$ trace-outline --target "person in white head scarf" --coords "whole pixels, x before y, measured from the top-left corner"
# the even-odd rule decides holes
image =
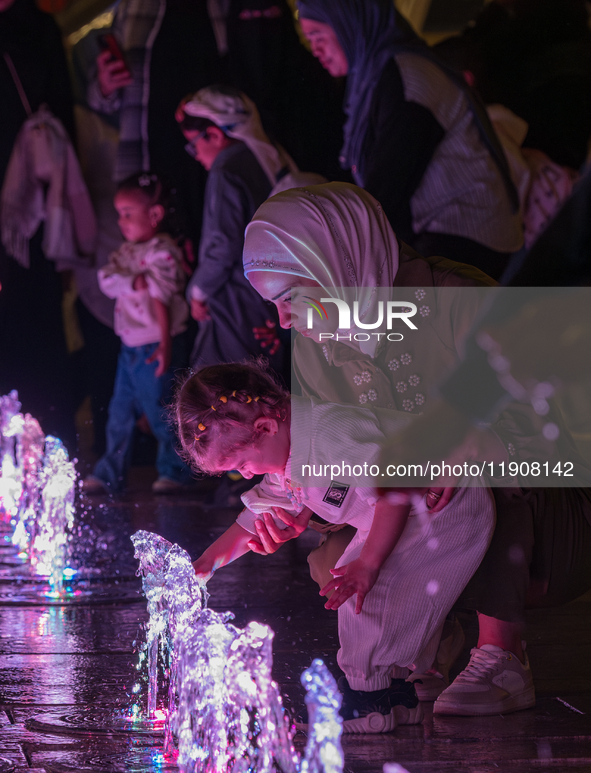
[[[208,120],[220,128],[227,137],[244,142],[251,151],[265,172],[272,186],[271,196],[294,187],[321,184],[328,181],[323,176],[312,172],[301,172],[294,161],[280,145],[272,142],[265,133],[256,104],[243,92],[221,86],[211,86],[200,90],[182,104],[181,122],[186,122],[186,116]]]
[[[458,362],[466,332],[471,328],[478,310],[474,300],[475,287],[495,284],[479,270],[441,258],[424,259],[396,238],[377,201],[366,192],[349,184],[336,183],[287,191],[263,203],[247,228],[243,259],[245,272],[252,285],[266,298],[277,305],[282,326],[298,329],[293,350],[293,371],[302,394],[323,401],[421,413],[434,401],[433,392],[442,375]],[[478,646],[456,689],[447,688],[435,708],[436,713],[469,715],[507,713],[535,705],[534,686],[527,656],[522,646],[522,617],[529,580],[528,564],[511,563],[509,546],[518,545],[524,556],[531,554],[532,508],[521,488],[493,488],[498,524],[487,555],[461,600],[463,606],[478,611],[480,631]],[[382,341],[371,351],[342,339],[317,342],[308,334],[305,298],[344,297],[343,288],[355,288],[352,298],[360,302],[360,319],[372,288],[410,288],[402,297],[417,304],[416,331],[397,342]],[[511,403],[488,430],[483,430],[470,450],[472,461],[504,462],[548,458],[548,448],[532,408]],[[331,535],[309,558],[313,578],[322,586],[353,535],[344,529]],[[414,675],[424,682],[416,688],[421,699],[432,700],[444,690],[449,666],[454,662],[450,659],[434,664],[440,674]],[[502,691],[485,675],[512,669],[517,674],[507,676],[519,686]],[[461,649],[461,637],[452,628],[446,647]],[[499,671],[477,671],[482,661]],[[456,431],[452,421],[447,428],[438,427],[440,432]],[[560,414],[552,407],[553,418],[563,426]],[[439,287],[462,288],[460,293]],[[477,686],[465,689],[466,682]]]
[[[258,342],[254,328],[273,331],[275,321],[272,311],[244,278],[241,259],[245,228],[257,208],[269,195],[278,178],[292,168],[293,163],[286,153],[273,145],[264,133],[256,107],[248,97],[235,89],[221,86],[211,86],[201,90],[180,104],[177,119],[188,142],[187,151],[209,172],[205,192],[205,203],[197,267],[188,285],[187,295],[192,315],[200,324],[190,360],[193,367],[236,361],[264,353],[267,341]],[[281,349],[272,352],[268,348],[273,368],[280,370],[283,353]]]
[[[380,206],[365,190],[343,183],[332,183],[324,185],[299,188],[272,197],[257,213],[247,229],[243,261],[245,274],[256,289],[260,290],[259,281],[270,281],[266,276],[254,277],[259,272],[276,274],[273,285],[280,285],[286,292],[270,295],[278,308],[281,324],[286,327],[285,298],[289,294],[290,315],[297,307],[299,314],[291,325],[306,336],[307,305],[294,304],[292,287],[303,279],[301,294],[306,299],[312,292],[311,285],[323,289],[320,294],[359,303],[359,318],[362,322],[371,311],[377,288],[391,288],[398,270],[399,250],[397,239]],[[374,356],[376,338],[358,344],[361,351]]]
[[[380,204],[364,189],[345,183],[330,183],[290,190],[271,198],[260,207],[246,230],[243,258],[244,271],[250,282],[265,298],[276,303],[282,326],[295,328],[309,339],[307,304],[298,302],[317,292],[318,297],[327,295],[346,302],[359,304],[358,322],[363,323],[375,320],[374,301],[390,299],[389,287],[488,286],[496,284],[478,269],[441,258],[424,259],[397,238]],[[384,351],[384,340],[355,341],[355,335],[343,344],[332,339],[322,346],[325,352],[352,348],[371,358]],[[320,341],[316,333],[334,332],[336,317],[333,307],[329,307],[324,327],[315,325],[315,341]],[[296,362],[304,349],[308,354],[317,347],[297,336],[294,352]],[[428,314],[432,328],[441,323],[439,306],[435,317],[424,305],[422,315]],[[420,299],[425,299],[427,291],[421,290]],[[349,360],[353,354],[341,354]]]
[[[222,130],[227,137],[241,141],[249,148],[266,174],[272,189],[283,175],[290,171],[297,171],[297,167],[285,150],[271,142],[264,130],[257,107],[247,95],[233,88],[214,85],[199,90],[183,104],[184,113],[189,116],[208,120]]]

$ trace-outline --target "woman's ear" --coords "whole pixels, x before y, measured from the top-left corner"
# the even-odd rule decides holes
[[[225,142],[227,138],[225,134],[219,127],[215,126],[208,126],[207,129],[206,139],[211,145],[213,149],[220,150],[224,148]]]
[[[257,432],[263,432],[268,434],[271,436],[275,435],[278,431],[279,426],[277,420],[271,417],[261,416],[256,419],[254,423],[254,427]]]
[[[156,227],[163,220],[165,216],[165,211],[164,207],[160,204],[156,204],[149,208],[149,216],[152,227]]]

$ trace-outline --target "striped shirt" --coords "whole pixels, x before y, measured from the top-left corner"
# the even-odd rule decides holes
[[[445,131],[445,136],[439,144],[411,200],[412,225],[415,233],[430,232],[466,237],[499,252],[513,252],[524,244],[519,214],[512,214],[511,206],[500,171],[481,139],[466,97],[462,92],[434,63],[423,57],[410,53],[402,53],[394,56],[402,79],[406,101],[420,104],[431,112]]]

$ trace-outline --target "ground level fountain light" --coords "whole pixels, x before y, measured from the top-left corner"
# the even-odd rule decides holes
[[[188,553],[151,532],[140,531],[132,536],[148,606],[149,618],[138,666],[144,675],[145,693],[142,697],[142,681],[132,688],[136,698],[129,720],[156,720],[159,664],[166,677],[168,691],[165,730],[165,754],[171,754],[175,745],[178,749],[177,763],[182,773],[273,773],[339,773],[344,765],[340,739],[342,724],[339,714],[340,695],[333,678],[320,660],[315,660],[302,676],[310,720],[308,742],[303,758],[299,759],[292,742],[294,731],[284,710],[278,686],[271,677],[273,630],[253,621],[242,630],[233,625],[231,613],[217,613],[207,607],[208,595],[204,583],[196,578]]]
[[[17,392],[13,390],[9,395],[0,396],[0,511],[5,522],[14,527],[11,540],[18,550],[20,559],[28,560],[37,575],[48,578],[50,589],[47,595],[59,598],[64,592],[64,583],[76,573],[67,565],[67,541],[74,522],[74,499],[77,474],[64,446],[58,438],[44,435],[37,421],[28,414],[22,415]]]

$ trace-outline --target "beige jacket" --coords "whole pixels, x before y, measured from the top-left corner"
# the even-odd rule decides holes
[[[81,256],[93,254],[97,235],[96,220],[88,192],[73,148],[62,123],[43,106],[26,121],[18,134],[7,169],[1,194],[1,208],[0,219],[3,243],[8,254],[12,255],[22,266],[29,268],[29,241],[44,220],[42,249],[47,258],[56,261],[58,270],[73,268],[81,264]]]

